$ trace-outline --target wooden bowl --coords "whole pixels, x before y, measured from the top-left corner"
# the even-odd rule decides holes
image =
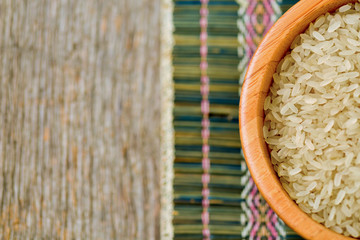
[[[333,11],[343,5],[352,2],[356,2],[356,0],[301,0],[283,15],[274,25],[269,31],[258,48],[251,61],[248,69],[242,89],[240,104],[240,131],[242,146],[247,164],[254,181],[262,195],[272,208],[286,224],[306,239],[354,239],[339,234],[318,223],[301,210],[298,206],[289,196],[282,186],[277,175],[274,170],[270,160],[269,153],[264,139],[262,130],[264,119],[263,105],[272,81],[272,76],[279,62],[286,53],[295,37],[306,29],[311,22],[321,15]]]

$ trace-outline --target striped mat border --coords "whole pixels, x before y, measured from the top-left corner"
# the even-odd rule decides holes
[[[173,5],[174,40],[173,53],[173,74],[174,96],[173,119],[175,149],[173,189],[173,205],[172,222],[174,239],[301,239],[278,218],[260,195],[247,169],[241,150],[238,125],[238,113],[239,93],[248,62],[263,36],[271,26],[296,0],[188,0],[174,0]]]

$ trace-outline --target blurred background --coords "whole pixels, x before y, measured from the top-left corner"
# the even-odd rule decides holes
[[[238,125],[238,104],[242,83],[248,62],[266,31],[297,0],[77,0],[1,0],[0,8],[0,239],[274,239],[301,239],[280,220],[261,197],[248,172],[241,150]]]
[[[160,30],[160,1],[94,0],[38,0],[34,1],[18,0],[2,0],[0,4],[0,69],[0,239],[159,239],[160,195],[159,189],[160,129],[160,80],[159,76]]]

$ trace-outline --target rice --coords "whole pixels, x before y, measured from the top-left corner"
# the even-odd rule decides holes
[[[279,64],[273,77],[273,82],[264,104],[265,118],[263,130],[265,140],[271,151],[271,160],[284,188],[301,209],[316,221],[333,230],[346,236],[360,237],[360,121],[360,60],[360,3],[344,5],[332,14],[328,13],[316,19],[305,32],[297,37],[292,44],[289,52]]]

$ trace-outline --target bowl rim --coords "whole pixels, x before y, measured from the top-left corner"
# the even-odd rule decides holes
[[[265,36],[254,54],[249,64],[242,88],[240,97],[239,114],[239,127],[242,147],[247,165],[252,177],[260,192],[270,206],[285,223],[300,235],[306,239],[355,239],[337,233],[316,222],[298,207],[283,188],[275,172],[271,163],[268,150],[263,137],[262,129],[264,117],[263,105],[272,81],[272,75],[276,69],[277,65],[289,48],[291,43],[295,37],[306,29],[311,22],[321,15],[334,10],[345,4],[357,2],[357,0],[301,0],[286,12],[272,27]]]

